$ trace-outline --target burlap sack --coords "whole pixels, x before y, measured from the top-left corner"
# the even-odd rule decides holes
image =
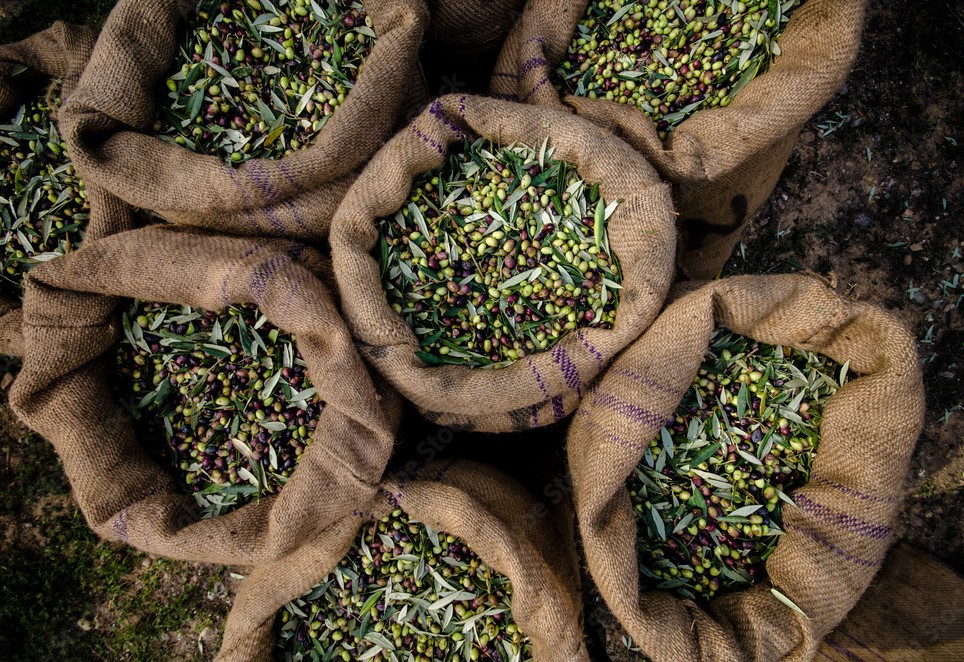
[[[843,624],[825,638],[817,652],[819,659],[840,662],[957,662],[964,659],[964,580],[950,568],[928,555],[903,544],[898,544],[891,551],[881,572]]]
[[[18,107],[30,99],[42,94],[52,78],[62,79],[61,95],[65,99],[73,90],[93,47],[95,36],[89,29],[58,22],[50,28],[19,42],[0,45],[0,122],[4,122],[15,113]],[[0,295],[0,354],[22,355],[20,301]],[[99,231],[95,226],[93,236]]]
[[[870,584],[895,536],[893,532],[909,459],[922,426],[924,396],[913,336],[893,316],[870,304],[845,300],[809,274],[762,277],[744,276],[712,282],[673,301],[638,341],[619,357],[576,413],[567,439],[576,508],[588,568],[608,606],[639,647],[656,662],[682,660],[810,660],[823,637],[842,621]],[[748,589],[715,597],[706,608],[663,591],[639,591],[640,577],[636,547],[637,525],[625,482],[655,434],[670,417],[698,371],[714,327],[718,324],[763,342],[800,348],[826,355],[857,373],[826,405],[821,426],[821,442],[809,484],[793,492],[798,507],[783,508],[784,535],[766,564],[768,579]],[[780,603],[770,592],[771,584],[809,615],[804,617]]]
[[[243,662],[269,659],[277,636],[274,626],[279,608],[308,591],[335,567],[349,550],[361,526],[400,507],[413,519],[463,539],[486,563],[512,581],[512,617],[533,643],[533,659],[542,662],[589,662],[583,639],[579,575],[570,517],[539,516],[531,495],[515,482],[490,467],[469,462],[451,460],[430,465],[413,474],[397,475],[385,482],[382,493],[375,496],[367,507],[342,521],[289,556],[260,567],[245,578],[226,624],[222,647],[217,659],[221,662]]]
[[[587,386],[617,352],[639,336],[657,314],[672,278],[675,239],[669,191],[639,154],[598,127],[568,113],[477,97],[450,95],[433,102],[408,128],[394,137],[372,160],[336,214],[331,233],[332,256],[344,313],[365,358],[427,417],[442,425],[495,432],[537,427],[560,420],[575,408]],[[419,344],[414,333],[389,305],[380,280],[378,260],[371,254],[378,241],[375,220],[395,213],[407,197],[414,177],[443,163],[447,147],[471,134],[507,144],[517,141],[538,147],[547,136],[556,149],[554,156],[575,164],[585,181],[599,184],[605,200],[623,200],[608,222],[610,244],[623,270],[623,288],[613,330],[586,328],[568,334],[550,351],[533,355],[499,370],[427,365],[415,356]]]
[[[769,196],[784,167],[802,126],[827,102],[846,79],[858,50],[867,0],[807,0],[794,14],[779,42],[781,53],[768,71],[745,87],[727,108],[699,111],[674,129],[665,143],[659,140],[654,123],[641,110],[612,102],[559,94],[552,82],[554,69],[563,58],[587,6],[588,1],[529,0],[522,17],[508,37],[493,76],[491,91],[498,97],[554,107],[565,107],[615,132],[641,152],[673,187],[680,231],[679,266],[684,276],[696,279],[711,278],[719,272],[740,237],[746,222]]]
[[[374,21],[378,38],[355,87],[309,147],[279,160],[254,159],[235,169],[214,156],[201,155],[165,142],[152,134],[158,85],[169,72],[175,60],[182,18],[195,4],[195,0],[121,0],[109,16],[77,90],[61,112],[64,133],[79,170],[87,182],[104,187],[135,206],[156,212],[172,223],[201,226],[228,233],[310,239],[325,237],[333,212],[364,164],[395,129],[411,96],[421,91],[416,54],[428,19],[424,0],[366,0],[364,5]]]
[[[498,51],[514,23],[521,15],[526,0],[428,0],[431,15],[428,33],[429,41],[458,57],[493,55]]]
[[[263,563],[288,553],[375,494],[391,452],[400,413],[399,399],[372,382],[329,293],[317,274],[324,267],[319,252],[289,241],[218,237],[162,225],[117,234],[88,244],[76,252],[38,267],[28,275],[24,304],[24,365],[10,392],[10,401],[20,420],[52,442],[62,460],[75,497],[87,521],[100,536],[125,542],[155,555],[202,562],[247,565]],[[121,334],[117,312],[126,303],[120,296],[172,302],[217,310],[231,303],[255,303],[277,327],[294,334],[311,379],[325,404],[312,440],[288,483],[278,494],[244,506],[224,516],[200,520],[194,498],[179,491],[175,477],[150,458],[138,440],[131,419],[116,401],[110,384],[115,344]]]

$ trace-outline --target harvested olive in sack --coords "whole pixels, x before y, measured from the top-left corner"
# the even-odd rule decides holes
[[[780,54],[778,38],[800,0],[752,0],[748,3],[683,0],[666,7],[662,3],[618,0],[603,0],[590,3],[563,61],[556,71],[559,86],[572,94],[594,99],[601,98],[641,108],[656,124],[662,139],[678,124],[700,109],[729,105],[735,95],[754,78],[767,70],[773,58]]]
[[[416,464],[386,476],[379,492],[365,502],[284,557],[255,568],[244,579],[227,620],[218,659],[222,662],[250,662],[272,658],[286,660],[365,660],[431,662],[502,661],[585,662],[589,660],[582,628],[582,597],[571,510],[565,502],[544,504],[516,481],[488,465],[459,459]]]
[[[605,603],[637,648],[656,662],[688,660],[811,659],[822,639],[843,621],[873,581],[895,539],[902,486],[923,423],[924,395],[914,336],[896,317],[876,306],[839,295],[813,274],[742,276],[677,287],[660,316],[614,363],[579,407],[568,432],[567,449],[577,515],[587,568]]]
[[[490,93],[497,98],[570,111],[611,131],[640,152],[672,187],[681,242],[677,262],[682,276],[691,279],[715,278],[739,241],[746,224],[771,195],[803,126],[840,90],[857,58],[868,0],[638,0],[530,0],[506,40],[491,79]]]
[[[569,415],[614,356],[643,332],[658,312],[674,272],[675,232],[668,188],[639,153],[601,128],[563,111],[464,95],[450,95],[437,99],[375,155],[335,215],[330,240],[342,311],[368,364],[434,423],[484,432],[503,432],[551,425]]]
[[[734,589],[764,579],[764,563],[780,541],[784,504],[794,505],[791,491],[807,482],[818,445],[823,406],[845,380],[848,370],[817,354],[759,343],[720,328],[715,332],[703,365],[668,426],[662,427],[627,483],[640,528],[640,569],[650,585],[691,598],[711,598],[717,591]]]
[[[583,181],[571,165],[555,158],[546,140],[540,149],[518,144],[499,148],[480,139],[453,153],[442,167],[419,176],[404,206],[392,217],[379,220],[382,276],[394,311],[403,315],[418,337],[422,351],[417,355],[427,362],[501,367],[528,355],[550,349],[569,331],[583,327],[613,328],[622,278],[616,257],[610,250],[605,221],[616,210],[618,200],[606,205],[597,186]]]
[[[21,334],[23,279],[29,269],[66,253],[77,247],[89,230],[92,238],[116,229],[92,219],[91,207],[100,204],[99,194],[88,190],[70,157],[65,139],[58,125],[59,106],[73,90],[93,47],[95,35],[91,30],[58,22],[51,27],[18,42],[0,45],[0,270],[0,354],[20,356],[23,351]]]
[[[169,463],[195,495],[206,516],[215,516],[254,498],[277,492],[291,475],[310,440],[323,405],[308,377],[304,360],[297,351],[293,337],[274,327],[254,305],[234,306],[218,311],[195,310],[189,306],[136,302],[121,317],[125,336],[116,349],[118,395],[137,419],[148,441]]]
[[[429,17],[425,0],[265,0],[118,0],[97,40],[87,68],[61,114],[62,131],[83,179],[172,224],[207,228],[223,234],[280,237],[324,242],[334,213],[363,166],[402,123],[409,108],[425,97],[417,52]]]
[[[322,4],[293,0],[234,2],[203,0],[198,4],[196,16],[179,48],[176,70],[167,80],[155,130],[167,140],[202,153],[213,154],[232,164],[253,158],[276,158],[308,146],[352,89],[376,40],[372,19],[366,15],[362,2],[329,1]]]
[[[376,660],[439,660],[447,662],[462,660],[532,660],[531,644],[511,618],[511,584],[507,578],[487,567],[463,540],[410,519],[400,508],[387,515],[364,525],[350,552],[328,576],[308,593],[285,606],[279,617],[281,625],[278,646],[288,660],[367,659]]]
[[[51,442],[60,455],[75,501],[96,534],[161,557],[227,565],[258,566],[286,556],[371,499],[378,490],[393,449],[401,413],[400,399],[389,389],[372,381],[324,281],[330,278],[330,262],[317,250],[289,240],[232,237],[158,224],[86,241],[80,249],[35,267],[26,277],[23,304],[23,366],[10,390],[10,405],[25,424]],[[114,210],[122,219],[128,207],[122,204]]]

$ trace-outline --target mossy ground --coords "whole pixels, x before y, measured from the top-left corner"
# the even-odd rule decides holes
[[[134,660],[209,659],[217,647],[230,601],[226,588],[233,582],[225,568],[155,559],[122,545],[100,541],[87,525],[73,501],[60,461],[50,444],[21,426],[4,406],[0,415],[0,581],[0,660]]]

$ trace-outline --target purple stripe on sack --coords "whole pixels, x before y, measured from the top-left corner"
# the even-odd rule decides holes
[[[273,230],[280,234],[284,232],[284,224],[271,205],[270,205],[263,208],[261,211],[268,220],[270,225]]]
[[[389,504],[394,508],[400,507],[400,503],[404,496],[404,484],[399,484],[397,492],[393,493],[386,489],[383,490]]]
[[[800,509],[827,522],[841,527],[860,535],[876,539],[883,539],[889,536],[892,530],[891,526],[872,524],[855,517],[836,512],[829,508],[802,495],[797,495],[794,500]]]
[[[116,517],[112,526],[112,529],[116,536],[124,543],[129,543],[128,528],[128,513],[130,506],[120,511]]]
[[[270,181],[260,169],[260,164],[256,161],[251,161],[247,170],[251,180],[256,184],[269,203],[262,210],[265,215],[268,219],[271,226],[275,231],[281,233],[284,227],[284,224],[273,209],[274,199],[276,195],[276,191]]]
[[[827,636],[824,641],[835,650],[846,657],[849,660],[856,662],[864,662],[862,658],[859,657],[843,646],[831,640],[830,636]]]
[[[293,218],[297,226],[301,229],[307,231],[308,227],[300,210],[291,197],[286,199],[286,205],[291,212]],[[295,179],[290,173],[290,169],[282,160],[278,162],[279,169],[288,183],[297,190],[299,189]]]
[[[265,249],[264,244],[256,244],[241,256],[236,260],[232,261],[228,268],[222,283],[221,292],[223,302],[225,306],[232,303],[229,299],[229,293],[228,289],[235,271],[244,260]]]
[[[795,525],[791,526],[785,523],[784,528],[788,531],[795,530],[803,534],[820,543],[832,551],[857,565],[872,568],[878,567],[882,564],[879,560],[875,562],[871,561],[852,555],[846,551],[838,547],[815,532],[800,526]]]
[[[888,662],[888,660],[880,655],[875,651],[861,641],[857,639],[841,629],[837,629],[834,634],[837,635],[842,635],[852,641],[883,662]]]
[[[565,417],[564,404],[562,396],[558,395],[552,398],[552,402],[554,418],[556,422],[560,421]]]
[[[896,503],[898,499],[881,497],[867,494],[853,488],[824,478],[816,475],[812,475],[810,481],[814,483],[826,485],[834,488],[850,496],[858,498],[862,500],[871,501],[879,503]]]
[[[622,370],[617,374],[628,378],[641,384],[662,392],[672,395],[676,397],[681,397],[685,390],[674,389],[659,383],[634,371],[628,370]]]
[[[531,369],[532,373],[544,396],[547,398],[549,397],[549,393],[543,379],[531,358],[527,355],[526,360]]]
[[[444,114],[441,102],[437,98],[429,107],[429,113],[446,126],[456,132],[459,137],[465,138],[468,136],[462,128],[447,117]]]
[[[287,295],[284,307],[277,321],[279,326],[285,326],[287,317],[299,291],[303,285],[309,281],[313,275],[309,272],[305,271],[292,285]]]
[[[424,143],[432,146],[441,154],[445,153],[443,146],[439,143],[422,132],[413,123],[408,126]]]
[[[602,405],[614,411],[635,422],[650,425],[654,427],[659,427],[663,425],[667,419],[651,411],[639,406],[626,401],[622,400],[611,394],[603,393],[597,391],[594,396],[593,405]]]
[[[242,195],[245,200],[245,206],[244,215],[256,229],[260,230],[261,226],[258,218],[258,214],[252,210],[253,204],[245,185],[238,181],[237,175],[237,171],[230,166],[226,166],[226,170],[231,181]]]
[[[352,511],[352,515],[358,518],[366,520],[376,520],[380,518],[376,514],[372,512],[368,512],[356,509]]]
[[[534,57],[527,60],[521,65],[519,73],[519,78],[521,78],[540,65],[548,65],[549,61],[543,57]]]
[[[636,450],[643,450],[644,446],[642,443],[629,440],[608,431],[601,425],[593,420],[589,411],[584,409],[579,409],[582,415],[589,418],[583,421],[587,426],[603,434],[610,440],[622,446],[632,448]]]
[[[549,393],[543,379],[531,358],[527,356],[526,360],[538,385],[544,396],[548,399]],[[532,410],[532,427],[534,428],[538,427],[538,405],[533,405]]]
[[[462,94],[459,99],[459,110],[460,116],[465,117],[467,96]]]
[[[126,543],[129,543],[129,513],[133,507],[133,504],[121,510],[116,517],[112,525],[112,529],[119,539]],[[144,500],[163,493],[165,489],[159,485],[153,485],[142,498]],[[141,547],[147,550],[150,546],[150,540],[146,537]]]
[[[246,171],[250,178],[258,187],[266,198],[270,201],[274,198],[276,191],[271,183],[269,178],[265,176],[261,169],[261,162],[254,160],[248,163]]]
[[[549,78],[547,76],[543,76],[539,82],[530,91],[522,100],[523,102],[527,102],[538,90],[549,82]]]
[[[286,180],[290,185],[296,189],[299,188],[293,176],[291,175],[289,166],[285,164],[283,160],[279,160],[278,162],[279,169]]]
[[[284,266],[291,261],[291,257],[284,255],[280,255],[272,258],[256,267],[251,276],[250,285],[252,293],[259,303],[262,301],[268,284],[271,278]]]
[[[529,39],[525,42],[526,44],[534,42],[540,43],[544,43],[545,42],[545,38],[541,36],[537,36]]]
[[[592,345],[584,335],[582,329],[576,334],[584,346],[595,359],[601,368],[604,364],[603,355]]]
[[[582,399],[582,382],[576,366],[567,352],[563,349],[561,345],[557,345],[552,352],[551,356],[559,367],[563,375],[567,385],[571,390],[575,390],[579,398]]]
[[[291,198],[286,198],[285,204],[291,213],[292,217],[300,230],[307,231],[308,227],[300,210]]]

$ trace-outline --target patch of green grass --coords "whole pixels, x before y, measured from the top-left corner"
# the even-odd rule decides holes
[[[3,432],[5,450],[10,463],[0,474],[4,480],[4,486],[0,494],[0,515],[16,517],[42,497],[52,495],[67,495],[69,491],[60,461],[51,445],[34,433],[25,431],[16,438],[9,438],[12,425],[8,419],[6,428]],[[12,417],[8,409],[5,414]]]
[[[214,651],[199,652],[197,642],[199,634],[208,627],[219,636],[229,606],[221,590],[211,592],[224,578],[224,568],[163,560],[150,560],[148,556],[126,546],[101,541],[87,525],[73,500],[60,462],[50,443],[16,425],[8,409],[3,405],[0,418],[0,585],[0,658],[22,660],[134,660],[209,659]]]
[[[87,634],[77,626],[78,619],[92,617],[92,597],[103,590],[109,583],[134,568],[135,553],[109,548],[99,543],[76,510],[58,513],[46,512],[31,526],[45,539],[42,547],[28,535],[23,535],[4,553],[0,566],[0,620],[5,624],[0,633],[0,650],[17,660],[68,659],[89,659],[90,642],[84,641]]]
[[[216,608],[207,596],[219,579],[219,575],[205,569],[196,578],[190,564],[159,559],[134,578],[122,578],[121,582],[112,586],[110,599],[111,609],[118,622],[108,642],[112,656],[136,660],[154,659],[166,648],[170,654],[172,646],[162,646],[162,636],[171,633],[190,635],[192,659],[208,659],[198,648],[195,641],[205,628],[221,629],[226,614]],[[166,653],[158,659],[168,659],[172,656]]]

